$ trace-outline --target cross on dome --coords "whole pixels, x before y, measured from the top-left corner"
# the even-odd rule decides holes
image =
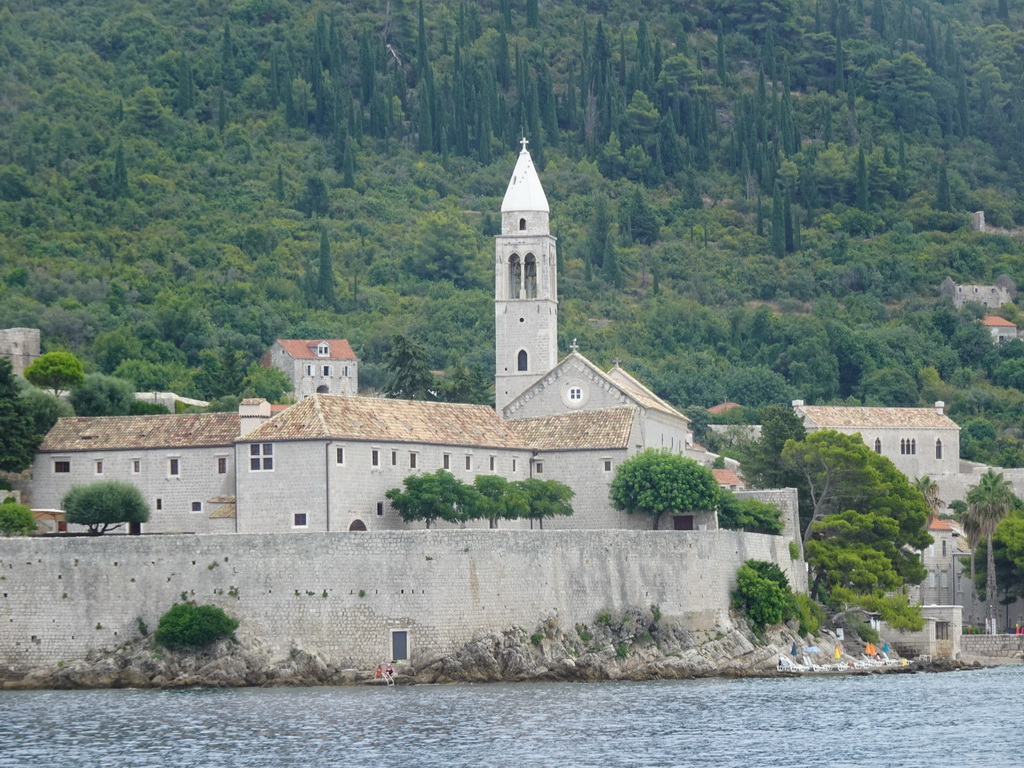
[[[527,147],[526,145],[530,142],[525,137],[524,135],[522,139],[521,138],[522,151],[525,152],[527,151]]]

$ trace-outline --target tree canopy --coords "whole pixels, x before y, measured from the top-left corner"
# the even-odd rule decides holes
[[[131,483],[114,480],[104,480],[81,486],[76,486],[66,493],[62,501],[66,520],[69,524],[86,525],[90,533],[98,535],[118,528],[125,523],[145,523],[149,518],[149,508],[139,489]]]
[[[24,369],[24,376],[29,382],[38,387],[52,390],[55,396],[80,385],[83,381],[84,371],[82,362],[70,352],[57,351],[43,354]]]
[[[614,508],[633,514],[645,514],[653,516],[653,527],[656,531],[663,514],[675,515],[687,512],[700,512],[714,510],[719,503],[720,489],[711,471],[692,460],[666,451],[648,449],[621,463],[618,467],[610,487],[610,497]]]
[[[9,497],[0,502],[0,535],[5,537],[35,534],[36,524],[34,516],[30,508],[17,502],[13,498]]]
[[[0,470],[16,472],[22,471],[32,463],[34,452],[42,436],[38,429],[38,425],[25,403],[19,396],[18,388],[13,378],[11,361],[4,357],[0,357]]]

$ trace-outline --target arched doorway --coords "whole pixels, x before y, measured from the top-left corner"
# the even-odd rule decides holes
[[[362,520],[357,519],[350,524],[349,531],[367,531],[367,528],[365,524]]]

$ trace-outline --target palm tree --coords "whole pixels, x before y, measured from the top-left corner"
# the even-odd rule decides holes
[[[1010,482],[1004,479],[1002,474],[989,469],[980,479],[978,485],[971,489],[966,496],[969,507],[967,515],[973,528],[977,531],[979,538],[984,537],[987,543],[987,566],[986,599],[988,610],[989,631],[994,633],[996,625],[996,578],[993,545],[993,535],[1000,522],[1005,518],[1014,505],[1016,499],[1010,487]]]
[[[915,479],[912,483],[913,487],[921,492],[929,508],[932,517],[937,517],[940,509],[945,506],[945,502],[938,497],[939,487],[929,476],[925,475]]]

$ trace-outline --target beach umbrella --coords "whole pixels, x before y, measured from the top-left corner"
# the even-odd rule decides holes
[[[841,650],[840,645],[837,644],[835,648],[834,657],[836,660],[840,659],[841,655]]]
[[[883,648],[883,653],[888,654],[890,650],[890,647],[888,641],[885,641]]]
[[[792,643],[791,650],[791,654],[794,658],[795,657],[797,656],[797,645],[795,641]]]

